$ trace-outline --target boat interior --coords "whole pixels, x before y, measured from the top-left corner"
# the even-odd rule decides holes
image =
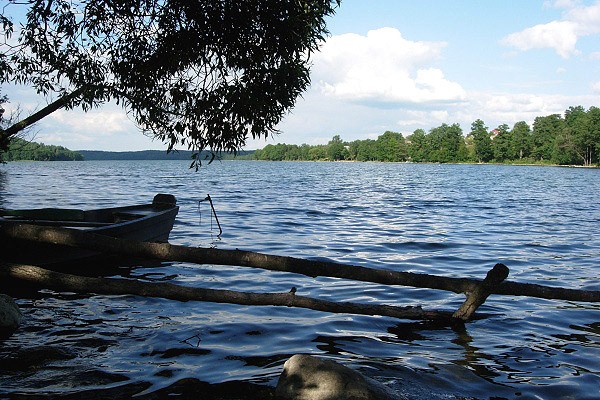
[[[47,208],[14,210],[0,209],[0,221],[4,220],[13,222],[32,223],[37,225],[52,226],[58,226],[78,228],[88,228],[101,227],[124,223],[141,219],[175,207],[176,201],[174,196],[166,194],[157,194],[154,198],[152,204],[146,204],[112,208],[89,210],[57,208]]]

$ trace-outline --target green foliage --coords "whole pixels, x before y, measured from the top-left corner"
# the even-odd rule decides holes
[[[201,0],[119,0],[41,0],[28,2],[10,1],[0,9],[0,33],[8,38],[15,32],[19,35],[15,42],[0,44],[0,83],[10,82],[29,85],[45,96],[65,96],[67,109],[79,106],[86,110],[111,100],[123,105],[141,129],[168,144],[170,150],[183,144],[194,150],[238,151],[248,138],[267,137],[276,131],[275,127],[309,84],[309,58],[327,34],[325,18],[333,13],[339,1],[323,0],[267,0],[255,1]],[[15,30],[13,21],[22,11],[26,11],[26,20],[20,30]]]
[[[389,162],[394,162],[405,161],[407,158],[407,153],[405,141],[401,133],[386,131],[383,135],[379,136],[376,142],[377,160]]]
[[[475,159],[479,162],[487,162],[491,160],[494,155],[492,147],[492,141],[490,135],[485,124],[481,119],[478,119],[472,123],[471,127],[471,131],[469,134],[473,141]]]
[[[600,164],[600,108],[596,107],[590,107],[587,113],[587,128],[589,135],[589,141],[587,144],[587,148],[590,154],[589,160],[592,165],[595,162]]]
[[[493,153],[495,161],[499,162],[503,162],[510,159],[511,136],[508,124],[503,124],[494,130],[495,137],[493,140],[492,145]]]
[[[258,160],[280,161],[287,160],[322,161],[324,160],[337,161],[343,160],[358,161],[402,162],[410,160],[410,154],[414,154],[417,146],[413,143],[404,139],[401,133],[387,131],[375,140],[370,139],[354,141],[350,143],[344,142],[337,134],[325,145],[310,146],[304,143],[302,146],[281,144],[273,145],[268,145],[254,153],[254,158]],[[453,143],[461,131],[457,124],[445,127],[450,138],[446,140]],[[451,161],[458,161],[465,154],[459,150],[464,148],[464,143],[457,143],[454,150],[455,156]],[[410,138],[421,141],[424,145],[426,138],[425,132],[421,130],[414,133]],[[418,161],[430,161],[424,157]],[[301,157],[296,157],[297,153]]]
[[[353,158],[350,159],[360,161],[374,161],[378,160],[378,156],[377,145],[376,141],[369,139],[364,140],[359,140],[355,141],[350,144],[350,153]]]
[[[532,155],[534,159],[549,161],[553,159],[553,155],[555,152],[555,144],[557,136],[564,130],[564,121],[559,114],[553,114],[548,116],[535,118],[533,126],[532,139]]]
[[[323,145],[319,145],[311,147],[308,160],[312,161],[325,160],[327,157],[327,146]]]
[[[40,143],[32,142],[19,138],[13,138],[7,150],[0,153],[0,160],[5,161],[72,161],[74,160],[79,161],[83,160],[82,154],[67,149],[61,146],[47,145]]]
[[[311,146],[305,144],[301,146],[280,144],[267,146],[253,155],[257,160],[335,160],[401,162],[407,161],[418,162],[437,162],[444,163],[473,161],[478,162],[507,162],[521,164],[545,164],[549,163],[591,165],[599,163],[600,145],[600,108],[592,107],[587,111],[580,106],[568,108],[564,119],[557,114],[536,118],[532,130],[525,121],[516,122],[511,130],[507,124],[502,124],[491,133],[480,118],[472,123],[470,132],[465,139],[461,127],[457,124],[444,124],[431,129],[428,134],[422,129],[417,129],[405,139],[401,133],[386,131],[375,140],[369,139],[344,142],[339,135],[335,135],[327,145]]]
[[[341,139],[339,135],[335,135],[332,139],[327,146],[327,155],[330,160],[335,161],[347,159],[349,155],[344,143]]]
[[[273,161],[281,161],[285,160],[289,161],[302,159],[300,157],[300,150],[297,145],[293,145],[279,144],[273,145],[269,144],[262,149],[256,151],[255,156],[258,159]]]
[[[600,115],[598,108],[592,107],[587,114],[583,107],[579,106],[577,107],[570,107],[565,113],[565,127],[562,132],[558,137],[556,152],[562,155],[571,163],[581,162],[585,165],[591,165],[598,157],[598,147],[600,143],[599,136],[600,127],[598,125]]]
[[[444,123],[441,126],[431,129],[427,137],[427,143],[429,148],[428,155],[428,161],[444,163],[453,162],[466,161],[466,147],[462,133],[462,129],[458,124],[448,125]]]
[[[422,129],[416,129],[414,133],[407,138],[408,144],[408,159],[415,162],[424,162],[428,160],[429,147],[427,143],[426,132]]]
[[[510,158],[514,160],[515,158],[520,160],[529,156],[531,152],[532,141],[531,134],[531,129],[528,124],[524,120],[519,122],[515,123],[511,132]]]

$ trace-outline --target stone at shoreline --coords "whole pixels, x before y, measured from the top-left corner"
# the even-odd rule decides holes
[[[21,312],[19,308],[12,298],[4,294],[0,294],[0,330],[11,331],[17,329],[21,322],[22,316]]]
[[[386,400],[399,399],[398,395],[381,383],[364,376],[358,372],[335,362],[306,355],[296,354],[285,362],[283,371],[279,378],[275,393],[284,399],[295,400]]]

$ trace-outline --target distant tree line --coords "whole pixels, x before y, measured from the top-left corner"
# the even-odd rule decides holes
[[[168,152],[164,150],[125,151],[121,152],[84,150],[72,151],[61,146],[47,145],[29,141],[19,138],[13,138],[11,143],[7,151],[0,151],[0,162],[17,161],[86,161],[111,160],[193,160],[194,152],[186,150]],[[222,153],[216,154],[216,159],[221,160],[244,159],[254,159],[253,151],[240,151],[235,155],[232,153]],[[204,150],[197,158],[199,160],[211,160],[213,153]]]
[[[39,143],[28,141],[18,137],[13,137],[6,151],[0,151],[0,161],[64,161],[83,160],[83,156],[79,153],[65,148],[61,146],[47,145]]]
[[[581,106],[567,108],[563,116],[556,114],[535,118],[532,127],[524,121],[516,122],[512,128],[505,124],[490,130],[482,120],[478,119],[472,123],[470,132],[465,135],[459,124],[444,124],[429,130],[418,129],[406,137],[397,132],[386,131],[375,140],[370,139],[345,142],[336,134],[327,145],[290,145],[284,144],[268,145],[254,153],[254,159],[275,161],[284,160],[332,160],[399,162],[409,161],[416,162],[439,162],[443,163],[458,162],[537,163],[589,166],[600,163],[600,108],[590,107],[587,111]]]
[[[118,152],[108,151],[81,150],[77,151],[82,154],[84,161],[111,160],[191,160],[194,156],[194,152],[187,150],[173,150],[169,152],[162,150],[123,151]],[[239,151],[236,156],[232,153],[223,152],[216,155],[217,159],[221,160],[242,159],[246,159],[252,157],[253,151]],[[208,151],[204,151],[197,155],[197,160],[211,160],[213,154]]]

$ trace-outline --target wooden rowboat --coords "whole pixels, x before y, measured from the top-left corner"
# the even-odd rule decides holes
[[[151,203],[138,205],[89,210],[48,208],[24,210],[0,210],[0,223],[21,223],[77,229],[108,236],[150,242],[166,242],[173,227],[174,221],[179,209],[176,204],[176,198],[168,194],[157,194]],[[98,256],[99,254],[87,250],[56,245],[16,240],[3,244],[2,261],[48,266],[71,262]]]

